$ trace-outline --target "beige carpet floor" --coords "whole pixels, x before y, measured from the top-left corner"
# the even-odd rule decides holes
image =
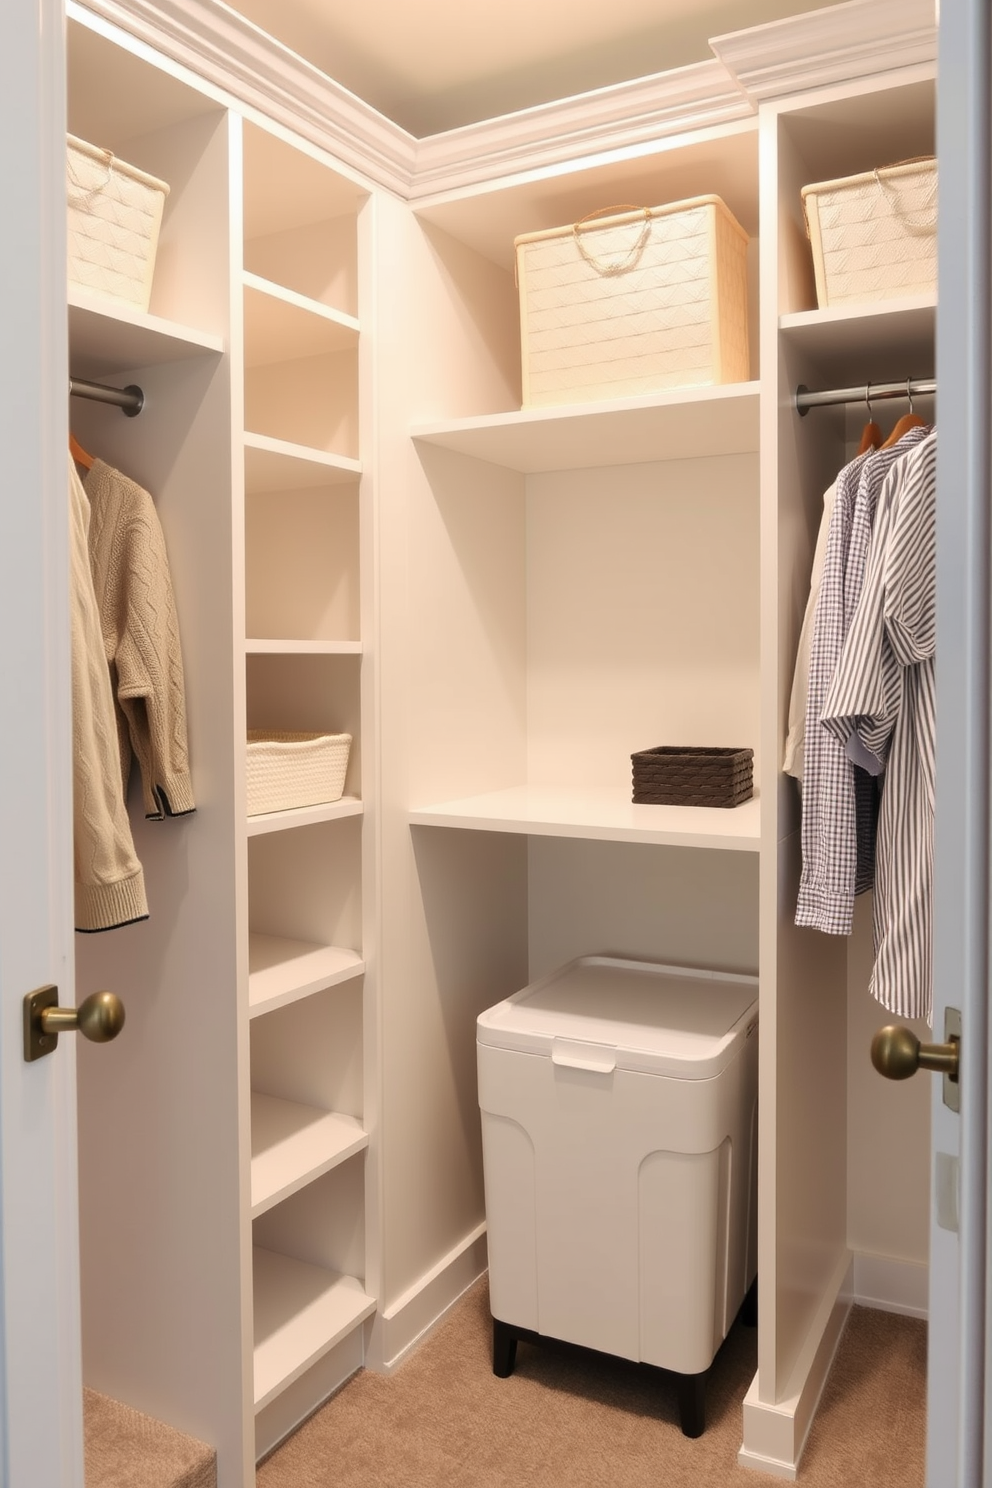
[[[714,1366],[708,1392],[707,1431],[690,1441],[679,1430],[674,1390],[663,1376],[569,1346],[519,1344],[515,1375],[502,1381],[491,1374],[488,1296],[484,1280],[471,1289],[427,1341],[390,1377],[361,1372],[258,1468],[257,1488],[607,1488],[726,1488],[778,1481],[736,1465],[741,1438],[741,1403],[756,1369],[756,1333],[736,1324]],[[799,1482],[809,1488],[922,1488],[924,1480],[926,1328],[920,1321],[854,1308],[800,1467]]]
[[[92,1390],[84,1389],[85,1488],[217,1488],[216,1453],[212,1448],[128,1406]]]

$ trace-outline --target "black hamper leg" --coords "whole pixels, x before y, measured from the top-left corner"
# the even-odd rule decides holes
[[[684,1435],[690,1438],[696,1438],[702,1435],[705,1428],[705,1399],[708,1370],[697,1374],[684,1374],[678,1376],[678,1400],[681,1428]]]
[[[515,1362],[517,1338],[513,1330],[505,1323],[493,1319],[493,1372],[497,1377],[506,1378],[512,1374]]]

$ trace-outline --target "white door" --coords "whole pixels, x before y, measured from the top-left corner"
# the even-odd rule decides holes
[[[988,0],[943,0],[940,18],[938,126],[940,268],[937,366],[939,410],[938,481],[937,799],[934,1038],[943,1042],[947,1008],[961,1011],[961,1115],[956,1115],[943,1103],[942,1079],[934,1078],[927,1488],[982,1488],[991,1481],[992,1452],[985,1449],[987,1256],[990,926],[990,661],[990,388],[990,325],[989,84],[990,22]]]
[[[61,0],[17,0],[0,14],[0,138],[4,140],[3,228],[0,234],[0,445],[4,483],[0,502],[0,696],[3,710],[0,731],[0,1217],[0,1480],[6,1488],[83,1488],[78,1282],[74,1054],[72,1038],[61,1038],[54,1054],[29,1065],[22,1056],[22,998],[40,984],[55,983],[63,1005],[73,1001],[71,784],[66,465],[66,338],[64,322],[64,51]]]

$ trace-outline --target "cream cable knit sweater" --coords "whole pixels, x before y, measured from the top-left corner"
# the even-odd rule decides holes
[[[121,789],[113,700],[103,647],[88,553],[89,502],[74,466],[69,469],[74,822],[75,926],[82,931],[103,930],[148,917],[142,868],[135,854],[129,822]]]
[[[138,484],[97,459],[84,482],[92,513],[89,540],[91,566],[106,654],[117,702],[121,770],[126,794],[132,749],[140,764],[146,817],[152,818],[189,813],[195,809],[189,768],[183,667],[178,623],[163,533],[152,499]]]

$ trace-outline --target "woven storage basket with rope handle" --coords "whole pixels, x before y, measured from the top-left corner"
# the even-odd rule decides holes
[[[351,743],[351,735],[257,730],[248,730],[246,781],[248,815],[334,802],[340,799],[343,792]]]
[[[521,235],[515,241],[521,320],[523,405],[534,407],[646,394],[669,388],[747,380],[750,374],[747,315],[747,235],[719,197],[707,196],[656,207],[611,207],[567,226]]]
[[[930,294],[936,291],[937,257],[937,167],[934,157],[921,157],[852,176],[805,186],[801,193],[811,247],[819,307]]]
[[[753,794],[753,749],[661,746],[632,754],[633,803],[721,807],[733,807],[751,798]]]
[[[165,200],[170,190],[168,184],[116,158],[113,154],[71,135],[67,136],[68,281],[94,293],[148,309]]]

